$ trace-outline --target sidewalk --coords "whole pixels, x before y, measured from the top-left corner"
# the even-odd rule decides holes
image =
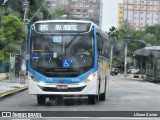
[[[28,88],[28,84],[27,81],[28,83],[27,79],[25,84],[20,84],[20,82],[16,80],[19,80],[17,79],[12,79],[12,81],[9,79],[1,79],[0,82],[0,99],[1,99],[8,96],[16,93],[24,90]]]
[[[125,74],[117,74],[119,75],[115,75],[114,77],[123,78],[136,79],[141,79],[141,80],[145,79],[145,75],[137,74],[127,74],[125,78],[124,75]]]

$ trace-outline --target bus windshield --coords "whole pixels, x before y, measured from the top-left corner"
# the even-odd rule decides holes
[[[33,33],[31,37],[31,41],[30,48],[31,46],[30,57],[30,63],[32,68],[37,71],[46,76],[51,77],[62,77],[73,76],[77,76],[87,71],[92,68],[93,68],[94,56],[93,34],[89,33],[83,34],[45,34]]]

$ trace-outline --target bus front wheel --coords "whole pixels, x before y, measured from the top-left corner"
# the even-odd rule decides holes
[[[89,104],[95,104],[97,100],[97,96],[95,95],[88,95],[88,100]]]
[[[101,101],[105,101],[106,97],[106,81],[105,84],[105,88],[103,93],[99,94],[99,100]]]
[[[46,97],[42,95],[37,95],[37,101],[38,105],[44,105],[46,102]]]

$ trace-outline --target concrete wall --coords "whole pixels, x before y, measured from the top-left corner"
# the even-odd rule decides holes
[[[0,73],[0,80],[1,80],[5,79],[9,77],[9,74],[7,73]]]

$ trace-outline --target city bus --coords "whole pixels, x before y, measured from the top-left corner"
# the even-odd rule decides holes
[[[90,104],[95,104],[97,100],[104,101],[106,98],[106,92],[107,82],[109,78],[109,68],[110,46],[110,41],[107,35],[97,25],[90,21],[72,20],[49,20],[45,21],[38,21],[31,25],[29,34],[28,49],[29,58],[27,63],[28,65],[29,92],[29,94],[37,96],[37,104],[41,105],[46,103],[46,98],[58,100],[56,99],[60,98],[78,96],[78,97],[85,96]]]

